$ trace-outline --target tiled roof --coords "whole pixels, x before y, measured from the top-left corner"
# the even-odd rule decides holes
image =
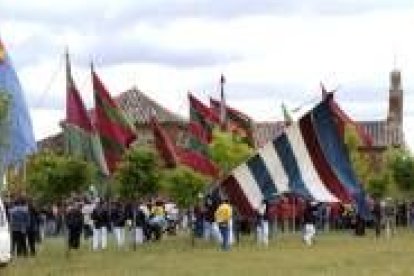
[[[254,129],[253,134],[256,147],[260,147],[267,143],[267,142],[272,140],[282,133],[284,126],[284,122],[278,121],[269,121],[265,122],[255,122],[254,125]]]
[[[122,93],[115,99],[119,105],[129,116],[136,124],[149,123],[149,117],[155,112],[156,116],[160,122],[185,122],[185,119],[163,107],[147,96],[142,92],[136,88],[131,89]]]
[[[402,126],[398,125],[392,124],[384,120],[385,121],[366,121],[356,122],[361,125],[368,135],[372,138],[373,142],[372,146],[380,147],[384,147],[392,145],[393,146],[404,146],[405,143]]]
[[[405,141],[402,127],[399,125],[392,124],[384,120],[385,121],[365,121],[355,122],[361,125],[363,129],[372,139],[372,146],[375,147],[400,146],[405,146]],[[256,122],[254,125],[254,138],[256,142],[256,146],[259,147],[263,146],[267,142],[277,137],[283,130],[284,122],[278,121],[274,121],[272,122]]]

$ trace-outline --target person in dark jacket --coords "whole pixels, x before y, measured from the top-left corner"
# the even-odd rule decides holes
[[[125,230],[126,218],[125,209],[123,204],[119,202],[115,202],[112,206],[111,213],[111,221],[117,243],[118,248],[120,248],[124,246],[125,240]]]
[[[373,213],[374,224],[376,237],[378,238],[379,237],[381,233],[382,221],[382,217],[383,215],[381,203],[379,199],[377,197],[374,202],[373,209],[372,213]]]
[[[26,236],[30,221],[29,213],[27,204],[26,204],[25,200],[21,199],[17,199],[14,203],[9,210],[10,222],[10,228],[12,240],[12,251],[16,253],[17,256],[27,256]]]
[[[36,240],[37,242],[39,236],[40,220],[40,215],[36,208],[35,207],[32,201],[29,201],[28,207],[29,217],[29,224],[27,230],[27,238],[29,250],[31,256],[35,256],[36,254]]]
[[[192,224],[193,232],[194,237],[199,238],[203,237],[204,233],[204,219],[205,213],[201,205],[202,204],[197,204],[193,209],[192,213],[191,220],[193,220]]]
[[[100,201],[95,208],[92,213],[91,218],[94,224],[93,235],[93,241],[92,246],[93,250],[106,249],[107,245],[107,233],[110,223],[110,218],[108,209],[106,203]]]
[[[133,244],[134,248],[138,245],[142,244],[144,241],[145,234],[148,230],[147,231],[148,225],[148,215],[149,211],[147,209],[146,205],[138,203],[137,203],[133,210],[132,225],[133,229],[132,234],[133,232]]]
[[[205,240],[208,241],[213,240],[214,236],[214,227],[213,229],[214,221],[214,213],[217,207],[218,206],[214,205],[211,196],[207,196],[204,205],[202,217],[203,221],[203,235]]]
[[[67,210],[65,218],[66,222],[66,226],[68,231],[68,248],[69,250],[74,249],[79,249],[80,245],[80,241],[82,232],[83,224],[83,216],[80,208],[80,204],[78,203],[73,203],[71,204],[70,204]]]

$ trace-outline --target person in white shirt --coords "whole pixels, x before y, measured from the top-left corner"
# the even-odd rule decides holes
[[[268,202],[265,200],[263,200],[262,203],[257,211],[257,221],[256,225],[257,237],[257,243],[260,244],[267,246],[269,242],[269,219],[268,206]]]
[[[85,200],[85,202],[82,207],[81,212],[83,216],[83,227],[84,239],[87,240],[92,236],[93,232],[93,222],[91,218],[91,215],[93,211],[95,208],[95,204],[89,201],[90,200]]]

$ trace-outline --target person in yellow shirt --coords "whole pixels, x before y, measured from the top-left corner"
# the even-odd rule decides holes
[[[164,232],[166,222],[165,217],[165,210],[163,202],[159,201],[158,200],[152,208],[151,207],[149,223],[150,232],[153,234],[156,241],[160,240],[162,236],[163,230]]]
[[[162,207],[162,204],[157,202],[157,204],[152,208],[151,213],[153,216],[164,217],[165,215],[165,210],[163,205]]]
[[[229,236],[230,238],[230,224],[232,216],[232,208],[229,203],[227,199],[223,199],[221,203],[215,212],[215,220],[218,225],[222,239],[221,249],[226,251],[230,249]]]

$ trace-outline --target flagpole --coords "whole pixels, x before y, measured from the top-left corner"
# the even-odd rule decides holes
[[[226,130],[226,106],[224,90],[225,79],[224,74],[221,74],[220,81],[220,94],[221,98],[220,111],[220,120],[221,128],[223,131]]]
[[[292,215],[293,219],[292,221],[293,223],[292,227],[293,233],[296,233],[296,198],[294,195],[293,200],[292,210],[293,216]]]
[[[22,166],[23,172],[23,177],[22,181],[24,186],[25,192],[27,192],[27,185],[26,181],[27,177],[27,166],[26,157],[23,161],[23,168]]]

